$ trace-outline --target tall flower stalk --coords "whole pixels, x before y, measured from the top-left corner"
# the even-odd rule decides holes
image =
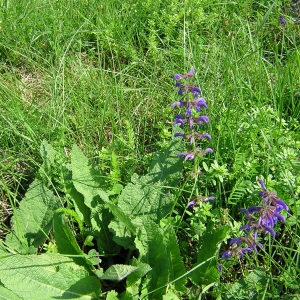
[[[177,156],[184,157],[184,161],[193,161],[193,175],[195,179],[195,199],[189,202],[188,206],[195,205],[197,201],[201,200],[203,201],[214,200],[214,197],[206,197],[199,194],[197,183],[198,176],[200,172],[199,166],[200,160],[206,153],[211,153],[214,151],[210,148],[202,148],[200,145],[203,140],[210,140],[212,139],[211,135],[205,132],[202,132],[202,128],[209,122],[209,117],[206,115],[202,115],[203,110],[208,108],[206,101],[201,95],[201,89],[194,84],[189,82],[189,79],[194,76],[194,69],[185,74],[175,74],[173,79],[177,82],[175,86],[178,88],[178,94],[181,99],[171,104],[173,108],[178,107],[181,113],[175,115],[174,125],[179,125],[183,132],[177,132],[173,135],[176,137],[182,137],[182,139],[186,141],[186,149]]]

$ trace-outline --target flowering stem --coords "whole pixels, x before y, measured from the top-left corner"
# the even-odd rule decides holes
[[[193,166],[190,175],[194,182],[191,194],[190,200],[194,197],[198,200],[201,199],[208,199],[200,195],[198,183],[199,175],[199,167],[201,159],[205,154],[213,152],[212,148],[200,149],[199,143],[204,139],[210,140],[211,136],[207,133],[199,133],[197,130],[209,122],[208,116],[199,114],[208,107],[204,98],[200,97],[202,91],[196,85],[187,83],[190,78],[194,76],[194,69],[185,74],[175,74],[174,79],[176,82],[176,86],[179,90],[178,93],[182,98],[182,99],[173,103],[172,107],[184,108],[184,114],[179,114],[175,115],[174,125],[178,125],[185,132],[177,132],[174,136],[181,137],[186,141],[187,151],[179,153],[178,156],[184,156],[184,161],[193,160]],[[188,201],[191,206],[192,201]],[[213,200],[209,196],[209,200]]]

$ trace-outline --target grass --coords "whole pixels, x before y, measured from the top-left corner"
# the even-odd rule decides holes
[[[282,11],[281,5],[290,6],[289,1],[226,1],[186,0],[182,5],[173,0],[159,1],[72,1],[4,1],[0,2],[0,125],[2,129],[0,136],[0,188],[3,228],[9,231],[9,208],[20,200],[41,164],[39,146],[44,138],[54,146],[63,150],[68,154],[74,142],[95,162],[102,164],[105,150],[114,151],[119,159],[123,181],[127,183],[134,172],[143,173],[147,170],[150,157],[164,146],[170,138],[174,111],[170,110],[170,104],[176,100],[172,78],[175,73],[183,73],[193,67],[196,71],[196,80],[209,104],[210,132],[213,137],[212,146],[216,154],[207,162],[210,171],[200,180],[207,192],[217,195],[217,209],[230,210],[227,223],[236,231],[233,219],[240,218],[239,208],[258,201],[253,196],[256,178],[263,175],[267,182],[290,206],[296,220],[290,225],[295,234],[287,233],[282,237],[290,240],[286,247],[279,240],[274,246],[283,258],[277,274],[271,272],[271,282],[266,295],[274,293],[279,284],[295,276],[293,267],[284,272],[284,266],[297,264],[299,257],[294,251],[298,246],[299,228],[299,204],[296,200],[299,193],[299,135],[300,63],[299,30],[289,10]],[[272,253],[264,264],[270,268],[275,265],[277,254]],[[289,22],[284,26],[278,23],[279,17],[283,13]],[[233,270],[228,266],[227,275]]]

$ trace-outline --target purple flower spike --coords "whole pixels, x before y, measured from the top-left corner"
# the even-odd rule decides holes
[[[246,252],[250,252],[254,251],[257,252],[257,245],[259,248],[263,248],[263,246],[258,240],[260,234],[264,235],[269,234],[274,238],[276,237],[275,226],[278,221],[285,222],[285,217],[279,213],[283,210],[289,211],[289,208],[283,200],[279,199],[276,193],[267,190],[263,180],[258,181],[262,188],[260,195],[262,199],[262,206],[252,206],[248,209],[242,208],[241,211],[246,214],[247,223],[239,229],[245,233],[242,237],[232,239],[229,244],[230,245],[229,250],[222,255],[222,258],[228,259],[228,255],[233,256],[243,257]],[[241,246],[238,244],[243,244]]]

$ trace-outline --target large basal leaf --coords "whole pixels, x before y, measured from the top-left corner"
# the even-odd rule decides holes
[[[170,262],[169,275],[169,280],[176,280],[174,284],[177,291],[182,291],[182,292],[186,291],[186,287],[185,286],[187,281],[186,277],[184,277],[180,279],[178,279],[179,277],[186,273],[186,272],[182,258],[180,252],[176,236],[173,227],[169,226],[168,227],[164,229],[164,239],[167,250],[168,256]]]
[[[76,190],[73,184],[71,184],[69,189],[68,192],[69,196],[70,196],[74,206],[74,208],[77,213],[83,221],[87,226],[91,226],[91,219],[90,221],[91,215],[91,211],[89,207],[85,205],[84,200],[84,196]]]
[[[84,256],[83,252],[80,248],[78,244],[74,235],[68,225],[66,221],[67,219],[65,215],[61,212],[57,212],[54,216],[53,221],[53,231],[57,248],[59,253],[62,254],[71,255],[73,259],[77,264],[86,266],[86,267],[90,268],[91,264]]]
[[[0,276],[2,284],[8,289],[20,297],[25,300],[56,299],[99,299],[100,289],[100,285],[95,276],[89,276],[88,272],[82,267],[77,265],[69,258],[59,254],[51,255],[47,254],[37,255],[2,255],[0,257]]]
[[[177,156],[179,149],[177,141],[173,141],[170,147],[156,157],[148,174],[144,176],[132,175],[132,183],[129,183],[123,190],[118,201],[118,205],[124,213],[132,218],[139,217],[144,217],[149,218],[155,221],[158,221],[167,215],[171,210],[173,206],[173,199],[171,195],[168,195],[168,190],[177,185],[181,177],[182,165],[182,161]]]
[[[105,187],[105,181],[103,176],[99,172],[94,169],[78,146],[74,145],[72,149],[71,156],[71,160],[72,180],[76,190],[84,196],[84,201],[85,205],[92,209],[96,207],[99,202],[99,194],[104,201],[108,201],[108,195],[103,190]]]
[[[84,203],[90,210],[90,217],[92,229],[97,241],[98,249],[101,254],[111,253],[116,253],[118,250],[115,243],[112,243],[113,235],[109,230],[108,225],[112,219],[112,215],[103,203],[109,202],[109,195],[104,190],[106,187],[104,177],[97,171],[93,167],[78,146],[74,145],[71,154],[71,158],[72,180],[75,188],[84,198]],[[88,212],[82,212],[86,215]]]
[[[151,292],[157,289],[159,289],[155,292],[149,294],[149,299],[159,299],[165,294],[166,290],[166,286],[169,281],[169,274],[170,262],[168,258],[168,254],[166,246],[164,241],[163,232],[158,226],[158,225],[150,220],[144,222],[140,233],[137,237],[140,243],[137,243],[137,246],[140,251],[141,257],[141,262],[149,264],[152,270],[146,275],[149,279],[149,283],[147,288],[149,292]]]
[[[160,228],[157,224],[150,220],[146,221],[143,220],[142,225],[135,241],[140,254],[140,261],[149,265],[151,269],[147,275],[149,280],[147,288],[149,295],[148,294],[149,299],[160,299],[165,294],[168,284],[174,281],[176,290],[181,291],[185,291],[185,287],[186,279],[184,278],[179,279],[179,277],[185,274],[185,270],[174,231],[170,226],[164,229]]]
[[[194,267],[196,267],[195,271],[190,273],[190,278],[194,284],[200,285],[207,285],[211,283],[219,281],[220,274],[217,265],[217,255],[219,248],[220,243],[225,239],[227,234],[228,228],[224,226],[216,229],[211,232],[207,232],[203,237],[202,246],[199,251],[197,257],[197,263]],[[199,266],[197,269],[197,264]]]
[[[46,187],[42,183],[37,180],[35,180],[30,186],[25,196],[20,203],[19,208],[15,209],[12,219],[12,226],[13,232],[9,234],[6,239],[6,242],[9,247],[21,253],[31,253],[41,245],[42,245],[45,240],[52,225],[53,216],[56,209],[62,206],[62,204],[58,198]]]
[[[153,182],[160,182],[171,187],[175,187],[178,183],[181,178],[181,176],[183,165],[183,159],[178,157],[178,153],[182,152],[182,148],[183,144],[180,138],[175,138],[170,144],[168,148],[165,149],[156,155],[151,163],[149,171],[149,175],[153,178]]]

